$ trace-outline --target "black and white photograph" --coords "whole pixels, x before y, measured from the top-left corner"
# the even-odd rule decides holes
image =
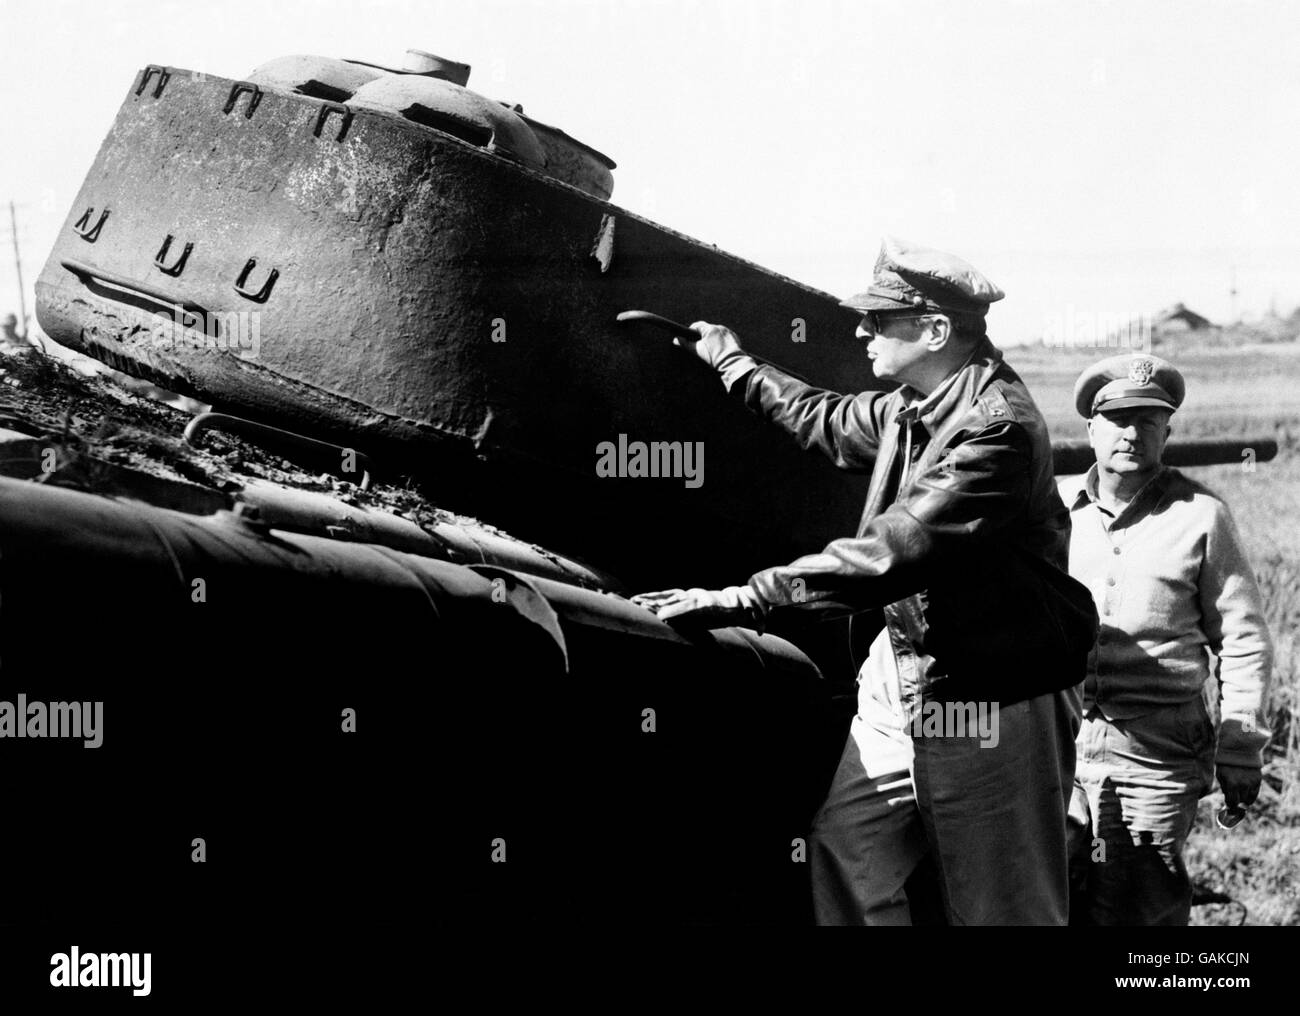
[[[316,998],[367,1012],[405,1008],[470,958],[490,965],[484,1005],[532,963],[611,976],[601,957],[744,954],[753,968],[798,969],[783,943],[824,969],[839,956],[883,978],[934,966],[957,994],[996,968],[1025,980],[1063,958],[1073,992],[1143,1005],[1203,995],[1224,1007],[1287,989],[1287,959],[1300,918],[1300,19],[1286,0],[585,0],[184,2],[0,0],[0,765],[11,777],[0,843],[0,998],[32,1012],[67,998],[93,1006]]]

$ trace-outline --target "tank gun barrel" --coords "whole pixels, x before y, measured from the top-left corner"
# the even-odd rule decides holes
[[[1270,461],[1276,456],[1278,447],[1275,439],[1262,437],[1184,440],[1166,447],[1163,458],[1165,464],[1178,467],[1236,463],[1244,461]],[[1087,440],[1053,441],[1054,472],[1059,476],[1085,473],[1096,459]],[[617,323],[624,325],[641,324],[669,335],[692,339],[699,337],[688,325],[649,311],[629,310],[617,315]],[[788,374],[800,376],[768,360],[762,360]]]

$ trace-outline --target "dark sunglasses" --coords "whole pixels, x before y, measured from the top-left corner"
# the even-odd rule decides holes
[[[868,311],[863,313],[863,319],[866,323],[869,330],[874,334],[880,333],[885,325],[897,321],[933,316],[929,313],[919,314],[899,314],[892,312],[884,312]]]

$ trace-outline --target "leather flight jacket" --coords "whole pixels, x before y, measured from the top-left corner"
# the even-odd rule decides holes
[[[768,608],[820,611],[826,618],[853,615],[854,645],[866,646],[885,624],[898,664],[905,707],[915,711],[919,699],[1012,703],[1082,683],[1097,630],[1097,614],[1089,591],[1067,573],[1070,517],[1056,490],[1047,426],[1023,383],[988,339],[981,339],[965,364],[924,400],[909,388],[844,396],[818,389],[764,364],[742,374],[734,362],[724,374],[743,381],[746,404],[789,432],[805,450],[820,449],[838,468],[872,474],[857,535],[833,541],[822,551],[751,576],[750,584]]]

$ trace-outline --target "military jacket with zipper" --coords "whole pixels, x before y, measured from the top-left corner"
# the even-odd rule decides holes
[[[1066,574],[1071,520],[1054,484],[1051,446],[1045,422],[1020,378],[987,339],[981,339],[964,365],[925,399],[906,386],[895,391],[842,395],[820,390],[739,353],[720,366],[729,388],[742,382],[746,404],[789,432],[804,449],[822,451],[838,468],[872,473],[858,531],[788,565],[755,573],[749,583],[768,608],[821,611],[827,617],[854,615],[855,643],[868,644],[884,623],[888,628],[904,687],[923,697],[1010,703],[1081,683],[1098,622],[1089,592]]]

